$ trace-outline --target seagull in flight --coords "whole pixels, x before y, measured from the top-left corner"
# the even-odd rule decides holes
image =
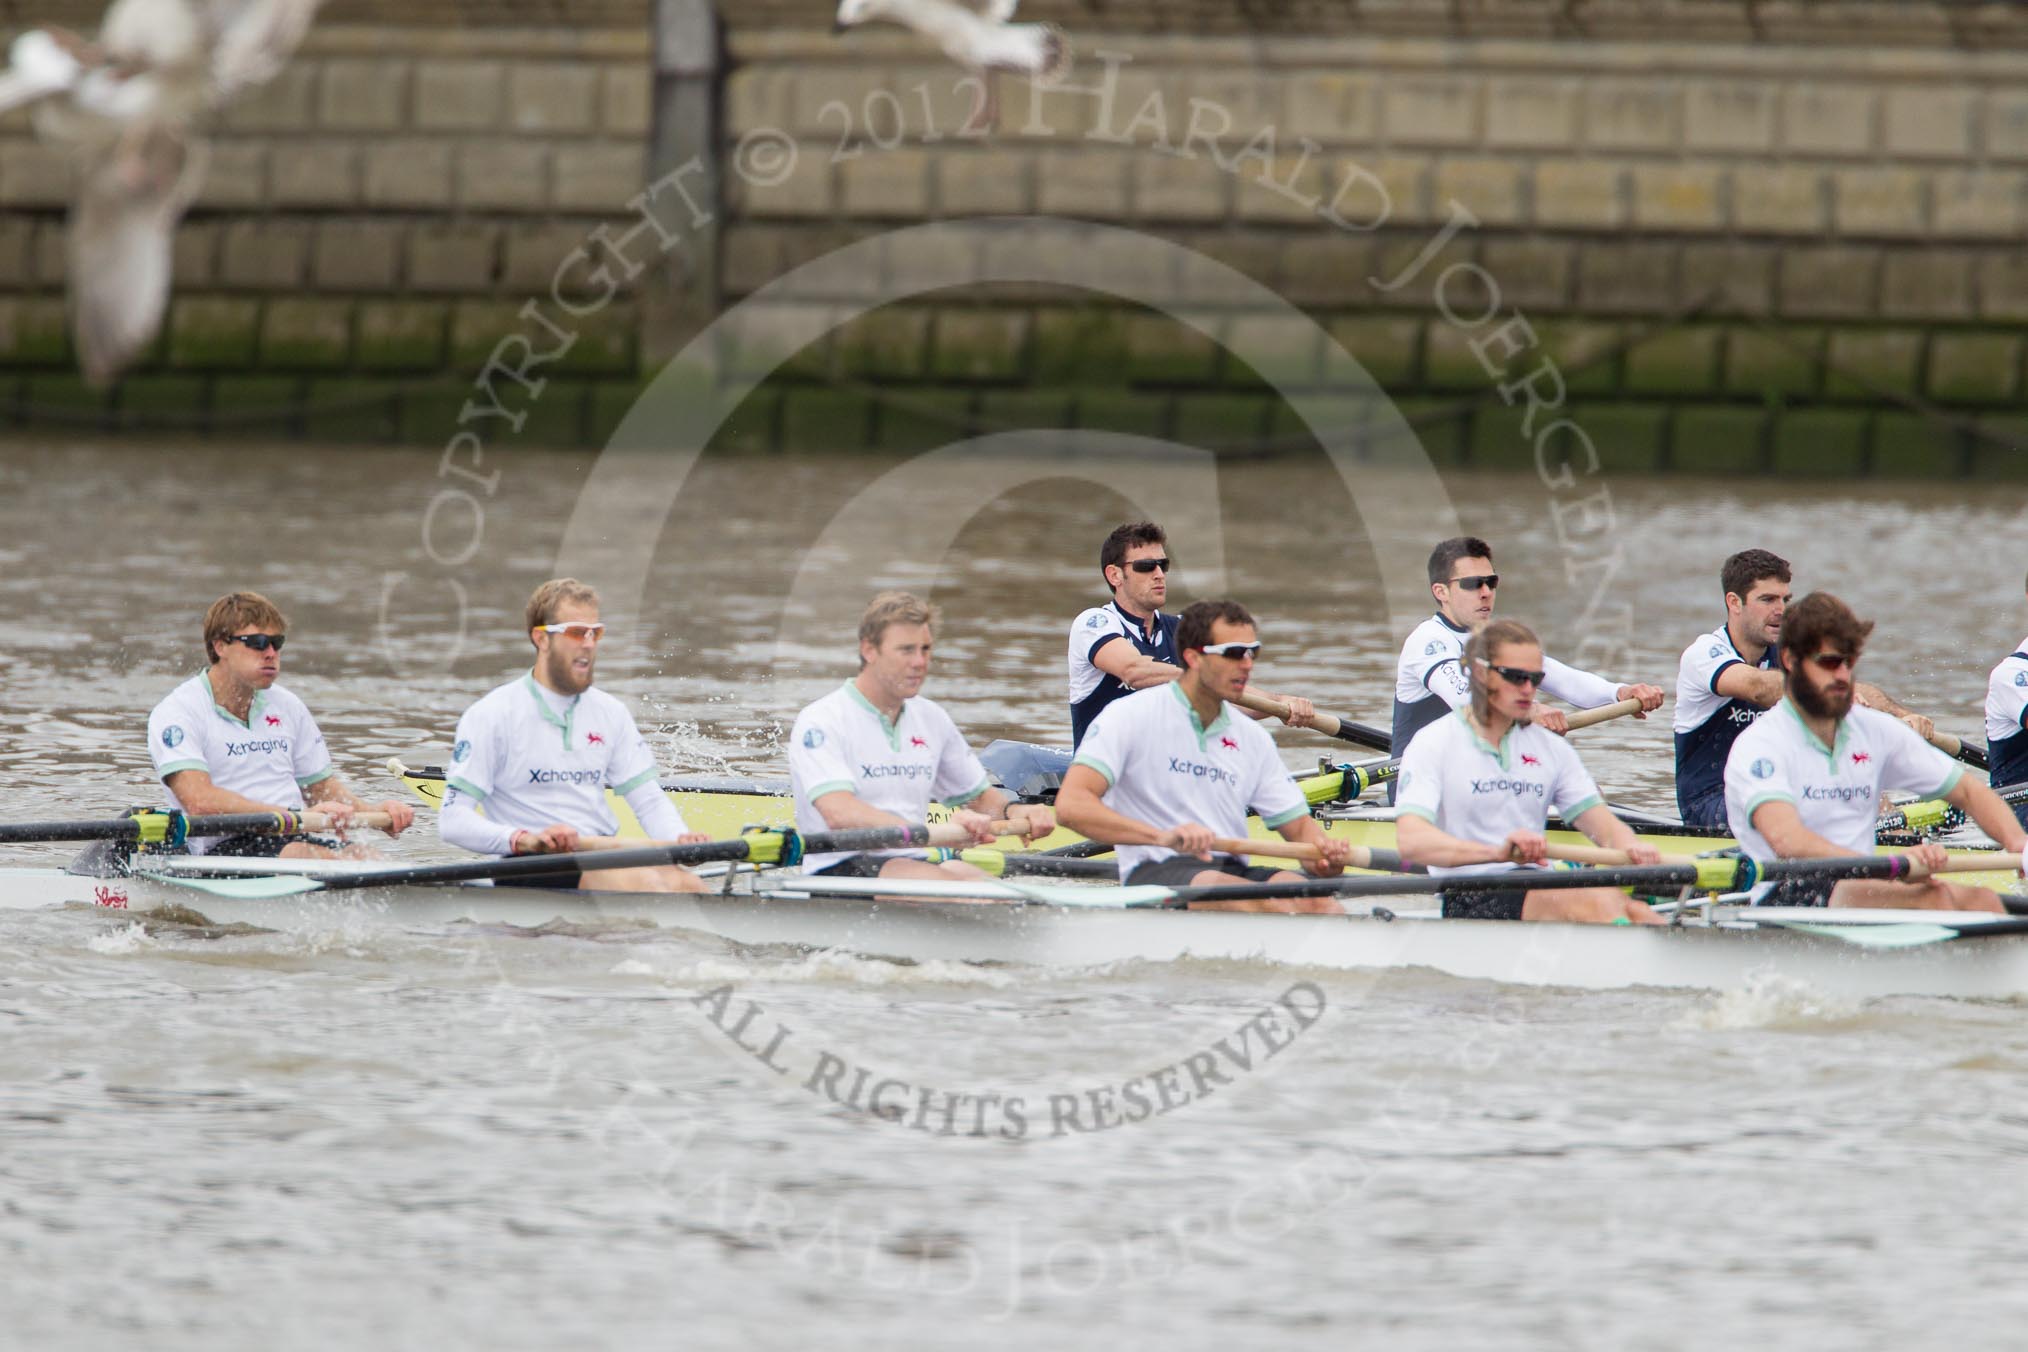
[[[202,183],[208,148],[196,128],[207,115],[279,73],[309,28],[320,0],[113,0],[94,39],[52,26],[28,29],[12,44],[9,67],[0,73],[0,112],[32,104],[39,136],[75,150],[80,186],[70,214],[68,249],[74,339],[83,373],[94,385],[109,383],[154,339],[170,295],[173,230]]]
[[[884,21],[905,27],[935,42],[950,59],[979,79],[979,99],[963,130],[973,134],[984,133],[997,115],[996,71],[1024,73],[1045,86],[1059,81],[1071,67],[1071,48],[1065,33],[1054,24],[1010,23],[1019,0],[977,0],[969,5],[955,0],[840,0],[834,32],[869,22]]]

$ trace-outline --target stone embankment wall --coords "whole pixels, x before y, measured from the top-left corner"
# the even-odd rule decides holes
[[[1221,342],[1104,295],[1005,285],[895,298],[801,354],[754,395],[730,439],[745,447],[917,446],[1010,426],[1095,425],[1240,450],[1302,441],[1263,376],[1288,389],[1327,380],[1322,333],[1344,346],[1385,386],[1439,462],[1527,463],[1534,452],[1485,345],[1508,320],[1508,376],[1548,359],[1603,456],[1618,466],[1804,472],[2028,472],[2012,444],[2027,437],[2028,18],[2016,8],[1870,0],[1260,3],[1032,0],[1023,11],[1067,28],[1079,56],[1067,89],[1041,94],[1006,79],[990,135],[963,134],[972,94],[937,53],[890,29],[831,36],[816,0],[750,0],[724,8],[713,87],[718,219],[683,268],[723,308],[839,246],[928,221],[1017,213],[1110,224],[1181,243],[1298,305],[1314,325],[1273,318],[1214,266],[1149,275],[1130,238],[1107,244],[1136,291],[1216,315]],[[205,196],[178,241],[179,298],[157,359],[108,398],[81,389],[65,368],[57,287],[63,172],[12,120],[0,128],[0,334],[22,417],[227,424],[267,409],[308,435],[443,441],[485,356],[591,228],[622,220],[657,156],[654,20],[686,7],[672,0],[575,7],[548,19],[535,0],[486,24],[438,3],[336,5],[302,62],[225,126]],[[699,322],[651,302],[669,283],[652,273],[592,319],[517,435],[542,441],[596,440],[626,406],[637,379]],[[1006,248],[1043,254],[1063,241],[1043,225],[1010,232]],[[773,151],[758,171],[739,148]]]

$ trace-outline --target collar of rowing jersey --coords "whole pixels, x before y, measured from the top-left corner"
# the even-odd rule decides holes
[[[532,669],[522,677],[522,683],[542,718],[560,731],[563,748],[568,751],[573,749],[573,722],[575,713],[583,697],[583,693],[566,697],[557,692],[550,691],[535,680]],[[557,698],[566,700],[559,712],[554,702]]]
[[[1497,746],[1488,743],[1480,734],[1479,728],[1470,716],[1470,708],[1469,704],[1456,710],[1453,715],[1462,722],[1474,746],[1496,759],[1504,772],[1513,770],[1512,758],[1514,737],[1519,725],[1511,722]]]
[[[843,688],[857,705],[877,720],[892,749],[899,751],[901,747],[900,723],[908,714],[908,702],[904,701],[901,709],[892,721],[876,706],[872,703],[856,685],[856,680],[849,679],[844,682]]]
[[[1208,726],[1203,724],[1195,708],[1182,690],[1180,681],[1172,681],[1164,684],[1180,705],[1188,718],[1201,750],[1207,749],[1208,740],[1214,735],[1225,731],[1231,726],[1228,706],[1221,701],[1219,711]]]
[[[221,717],[237,726],[252,731],[257,720],[263,717],[267,690],[254,690],[246,717],[244,721],[217,702],[215,689],[211,686],[209,672],[200,672],[196,679],[203,681],[215,712]]]
[[[1457,624],[1439,610],[1433,616],[1439,623],[1456,633],[1469,635],[1468,627]]]
[[[1718,633],[1733,653],[1741,662],[1745,662],[1743,651],[1730,630],[1730,616],[1719,628]],[[1775,645],[1769,645],[1764,649],[1758,665],[1762,669],[1772,669],[1778,666]]]
[[[1809,749],[1822,755],[1827,759],[1831,773],[1836,774],[1844,758],[1849,739],[1847,719],[1836,719],[1834,741],[1829,746],[1812,730],[1791,698],[1785,694],[1779,705],[1790,715]]]
[[[1111,604],[1114,609],[1128,624],[1141,632],[1144,638],[1151,640],[1159,636],[1161,611],[1156,610],[1144,621],[1129,612],[1115,599]]]

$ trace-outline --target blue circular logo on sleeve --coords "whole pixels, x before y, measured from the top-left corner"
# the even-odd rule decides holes
[[[2014,679],[2014,684],[2018,687],[2028,687],[2028,672],[2017,672]]]
[[[461,763],[468,759],[471,753],[471,742],[467,739],[460,739],[455,743],[452,754],[453,761]]]
[[[166,747],[174,748],[184,740],[184,733],[180,726],[172,725],[165,728],[161,735],[161,740]]]
[[[1772,777],[1775,772],[1775,765],[1769,758],[1759,758],[1754,761],[1749,768],[1752,776],[1757,779],[1767,779]]]
[[[815,749],[823,745],[826,735],[818,728],[809,728],[805,733],[802,739],[802,744],[809,749]]]

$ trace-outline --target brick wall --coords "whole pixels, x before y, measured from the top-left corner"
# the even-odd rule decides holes
[[[826,0],[750,0],[724,7],[723,193],[714,287],[728,306],[835,246],[927,220],[1024,213],[1116,224],[1188,245],[1299,305],[1387,387],[1439,459],[1496,462],[1527,451],[1459,328],[1436,315],[1427,289],[1380,290],[1462,205],[1477,219],[1441,256],[1478,265],[1528,319],[1622,464],[2006,470],[2028,398],[2022,338],[2028,329],[2028,15],[2016,6],[1805,0],[1029,0],[1023,14],[1062,23],[1080,53],[1074,83],[1103,77],[1102,50],[1122,56],[1108,141],[1093,140],[1097,99],[1006,82],[993,136],[957,136],[970,100],[941,56],[893,29],[829,35]],[[484,357],[588,230],[619,216],[646,179],[655,112],[651,0],[334,0],[299,63],[224,120],[205,193],[177,239],[178,295],[159,350],[110,395],[75,380],[62,322],[62,218],[72,167],[14,116],[0,121],[0,406],[16,420],[442,442]],[[1261,355],[1262,320],[1204,268],[1164,281],[1179,301],[1218,313],[1222,345],[1093,294],[1000,287],[891,304],[820,343],[764,388],[740,422],[742,445],[931,442],[963,429],[1075,421],[1248,448],[1300,440],[1253,365],[1271,359],[1283,379],[1327,378],[1314,348]],[[657,358],[650,276],[592,321],[518,436],[567,444],[600,438]],[[741,139],[766,130],[795,143],[795,171],[763,188],[733,170]],[[1184,141],[1194,102],[1223,120],[1227,167],[1158,150]],[[1291,198],[1320,193],[1370,230],[1336,228]],[[90,22],[96,1],[35,12]]]

